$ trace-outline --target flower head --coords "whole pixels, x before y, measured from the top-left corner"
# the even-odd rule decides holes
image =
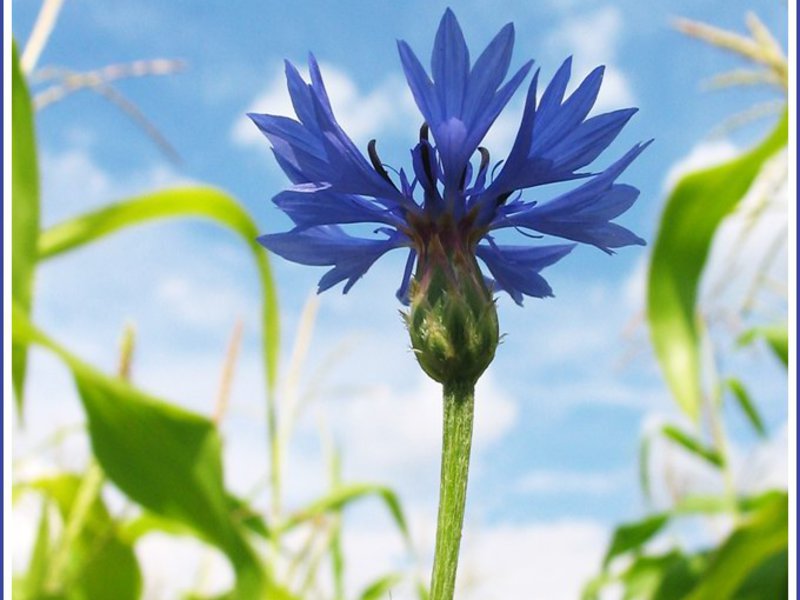
[[[530,72],[532,60],[508,77],[514,38],[513,24],[506,24],[472,64],[460,26],[449,8],[442,18],[434,43],[430,76],[406,42],[397,43],[407,81],[424,120],[418,142],[411,151],[411,170],[390,175],[378,156],[374,139],[364,155],[337,123],[318,64],[312,55],[309,60],[310,82],[306,82],[290,62],[285,63],[288,88],[297,119],[265,114],[249,115],[271,143],[276,160],[293,185],[273,199],[296,225],[290,232],[264,235],[258,240],[271,251],[301,264],[331,267],[319,282],[319,292],[345,281],[345,293],[387,251],[405,247],[409,256],[397,295],[406,304],[414,294],[431,294],[431,281],[436,281],[437,294],[448,288],[465,297],[475,294],[491,301],[492,291],[505,291],[520,305],[524,296],[547,297],[553,292],[539,272],[568,254],[577,243],[590,244],[610,254],[617,247],[645,244],[638,236],[612,221],[632,206],[639,190],[616,180],[648,144],[638,144],[601,173],[581,171],[609,146],[637,109],[625,109],[589,117],[603,79],[603,66],[592,71],[568,97],[566,93],[572,62],[567,59],[537,100],[538,70],[529,84],[520,126],[508,158],[493,165],[489,151],[480,145],[488,130]],[[507,228],[565,239],[571,243],[509,246],[496,243],[495,232]],[[526,200],[522,190],[568,180],[581,180],[578,186],[544,203]],[[377,223],[374,239],[348,235],[342,224]],[[486,266],[488,276],[479,268],[478,259]]]

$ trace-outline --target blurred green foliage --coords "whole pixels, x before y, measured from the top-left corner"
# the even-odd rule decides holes
[[[341,542],[343,510],[364,498],[376,498],[383,503],[403,540],[411,547],[408,527],[398,496],[385,485],[341,482],[338,452],[332,451],[329,491],[304,506],[284,512],[280,505],[281,457],[291,440],[291,422],[297,407],[286,407],[287,416],[282,413],[278,395],[279,314],[275,287],[267,255],[255,242],[259,229],[239,203],[223,191],[201,185],[156,191],[110,204],[39,231],[39,178],[31,98],[14,44],[12,62],[13,187],[12,192],[13,240],[13,369],[18,417],[22,417],[27,348],[35,344],[55,354],[71,372],[86,416],[92,457],[83,473],[63,473],[47,478],[14,482],[14,499],[36,493],[42,501],[38,528],[26,571],[15,574],[14,595],[21,600],[134,600],[143,596],[143,575],[133,548],[151,532],[191,537],[227,556],[235,575],[235,587],[219,598],[290,600],[325,597],[319,584],[321,565],[331,564],[334,600],[345,600],[344,572],[346,564]],[[150,221],[202,217],[232,231],[240,237],[255,262],[261,286],[262,344],[267,394],[270,475],[274,504],[268,520],[251,507],[250,500],[235,497],[225,486],[223,472],[223,442],[214,419],[187,410],[139,390],[128,378],[134,345],[132,333],[126,336],[118,374],[110,376],[87,364],[30,321],[36,264],[91,244],[103,238]],[[379,578],[353,597],[365,600],[383,597],[409,574],[392,572]],[[133,514],[113,514],[103,501],[103,488],[113,484],[136,508]],[[281,536],[303,528],[309,542],[301,551],[287,549]],[[298,335],[310,334],[314,314],[306,314]],[[205,598],[201,590],[186,590],[187,598]],[[322,539],[321,552],[308,550]]]
[[[721,476],[725,489],[717,495],[701,496],[674,491],[671,508],[616,527],[600,573],[584,587],[583,600],[597,600],[614,585],[624,600],[780,600],[788,597],[788,496],[784,490],[771,490],[750,496],[736,489],[724,419],[724,399],[730,397],[760,440],[770,435],[753,398],[738,375],[717,373],[717,355],[739,351],[742,347],[762,339],[782,365],[788,368],[788,333],[785,315],[753,321],[750,311],[741,306],[736,317],[745,325],[735,344],[720,349],[699,294],[710,249],[725,219],[736,212],[760,176],[765,178],[771,159],[787,147],[789,111],[785,109],[770,133],[753,148],[722,164],[688,173],[676,183],[666,199],[649,264],[647,292],[647,317],[655,354],[672,395],[687,424],[666,423],[642,440],[640,459],[641,487],[648,500],[652,494],[649,470],[654,435],[681,449],[693,461],[705,465]],[[759,65],[757,82],[776,84],[785,95],[787,67],[776,41],[754,15],[748,15],[750,38],[691,21],[679,21],[678,27],[687,34],[739,54]],[[701,543],[696,539],[682,540],[688,518],[729,522],[728,533],[716,543]],[[759,200],[762,210],[770,198]],[[758,273],[757,287],[765,273]]]

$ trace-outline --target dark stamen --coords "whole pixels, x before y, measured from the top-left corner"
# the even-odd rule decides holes
[[[376,172],[385,180],[394,187],[394,189],[399,191],[397,187],[391,179],[388,173],[384,167],[377,153],[376,146],[376,140],[372,139],[368,145],[368,154],[372,165]]]
[[[459,187],[459,188],[463,190],[465,186],[467,177],[467,173],[468,169],[467,170],[466,166],[462,173],[460,182]]]
[[[486,169],[489,163],[490,159],[490,155],[488,150],[485,147],[481,146],[477,148],[481,156],[481,160],[479,168],[479,172],[480,172]]]
[[[420,136],[420,141],[425,140],[423,141],[428,141],[429,139],[429,127],[427,123],[423,123],[420,129],[419,138]]]
[[[429,182],[432,187],[434,183],[433,170],[431,163],[431,158],[429,150],[430,146],[426,143],[421,143],[421,154],[424,172],[427,177]]]
[[[510,196],[512,192],[506,192],[497,197],[496,206],[502,206],[507,200]]]

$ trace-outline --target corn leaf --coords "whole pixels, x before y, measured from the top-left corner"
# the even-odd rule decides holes
[[[259,232],[255,223],[238,202],[226,193],[211,187],[196,186],[164,190],[124,200],[68,220],[49,228],[41,234],[38,245],[40,259],[44,260],[81,247],[126,228],[159,219],[190,217],[208,219],[237,233],[245,242],[253,255],[261,282],[262,299],[263,349],[268,386],[271,392],[276,383],[279,346],[279,322],[276,291],[267,254],[256,241]]]
[[[763,339],[768,345],[778,359],[788,368],[788,327],[785,323],[766,326],[757,327],[750,329],[740,336],[738,341],[739,345],[746,346],[758,339]]]
[[[243,597],[258,597],[265,589],[265,574],[254,552],[237,523],[223,482],[221,444],[216,428],[209,419],[147,395],[123,380],[108,377],[84,363],[32,325],[16,306],[13,310],[14,336],[43,346],[58,356],[71,370],[88,419],[88,429],[94,456],[110,480],[131,499],[155,514],[182,524],[226,554],[231,562],[237,577],[237,592]]]
[[[681,446],[688,451],[710,463],[718,468],[723,466],[724,460],[721,454],[717,451],[708,447],[691,435],[672,425],[666,425],[661,429],[664,435]]]
[[[372,496],[380,498],[386,506],[396,525],[407,541],[411,540],[406,520],[397,495],[390,489],[384,486],[369,484],[348,484],[339,487],[323,497],[316,500],[288,517],[277,529],[279,533],[283,533],[312,520],[331,512],[337,512],[354,502]]]
[[[668,514],[657,514],[648,517],[641,521],[621,525],[615,530],[608,550],[604,559],[604,565],[607,566],[615,557],[640,548],[654,536],[663,529],[668,522],[670,518]]]
[[[26,315],[30,312],[33,296],[34,273],[37,257],[37,241],[39,233],[39,181],[33,111],[29,91],[20,65],[16,43],[12,43],[11,63],[12,97],[12,150],[11,167],[12,189],[11,199],[12,209],[12,265],[11,294],[13,300]],[[18,413],[22,418],[24,385],[27,361],[27,344],[23,341],[12,342],[12,378]]]
[[[648,276],[647,310],[652,340],[659,363],[677,403],[690,418],[697,421],[702,397],[699,340],[696,318],[697,290],[714,235],[723,219],[734,211],[758,174],[765,161],[786,145],[788,133],[788,115],[784,114],[777,126],[766,139],[753,149],[726,163],[689,174],[679,181],[667,200],[653,249]]]
[[[731,392],[738,405],[756,432],[763,438],[767,436],[767,432],[763,420],[748,393],[742,382],[735,378],[731,377],[725,381],[725,385]]]
[[[708,567],[697,585],[686,598],[686,600],[726,600],[739,597],[736,591],[768,561],[779,555],[784,559],[788,543],[788,500],[785,494],[774,498],[748,517],[728,538],[712,556]]]

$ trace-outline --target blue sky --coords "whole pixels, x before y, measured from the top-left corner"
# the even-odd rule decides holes
[[[268,200],[287,183],[271,161],[267,143],[243,117],[245,110],[277,111],[286,107],[280,76],[284,57],[302,64],[309,49],[321,61],[339,118],[361,146],[376,136],[384,161],[404,166],[420,122],[405,90],[394,39],[406,39],[421,56],[428,55],[444,2],[106,2],[68,1],[40,63],[82,70],[144,58],[182,58],[189,69],[175,76],[124,81],[118,87],[151,118],[182,155],[181,165],[169,164],[141,132],[103,99],[84,91],[40,112],[37,123],[44,187],[44,221],[49,224],[98,204],[159,186],[190,181],[208,182],[230,191],[246,205],[264,232],[283,231],[289,223]],[[652,359],[641,321],[641,281],[647,249],[632,247],[611,256],[582,247],[546,273],[557,297],[518,308],[504,298],[500,303],[501,330],[507,334],[479,396],[475,465],[470,484],[465,565],[517,564],[507,555],[539,557],[542,598],[570,598],[578,584],[556,577],[572,564],[581,573],[593,571],[611,524],[642,514],[635,460],[641,433],[659,419],[677,416]],[[36,315],[40,323],[86,357],[111,368],[122,324],[132,320],[140,333],[135,377],[144,388],[210,413],[226,341],[238,315],[246,319],[245,347],[226,424],[228,475],[232,486],[243,491],[257,482],[264,469],[263,396],[258,354],[257,283],[250,261],[236,239],[208,224],[161,224],[123,235],[43,266],[39,275]],[[669,22],[678,14],[742,31],[745,11],[753,9],[786,46],[786,6],[779,1],[740,2],[547,0],[494,3],[474,1],[451,3],[475,55],[508,20],[516,24],[517,40],[512,67],[533,57],[547,79],[570,53],[578,76],[600,63],[609,66],[601,101],[605,109],[634,105],[641,109],[599,164],[606,164],[638,140],[656,139],[624,177],[643,193],[621,222],[650,241],[657,225],[668,173],[689,156],[692,165],[720,158],[755,140],[770,124],[765,119],[727,136],[710,136],[725,117],[777,96],[769,90],[702,91],[703,80],[738,66],[737,60],[675,33]],[[305,372],[310,374],[336,357],[322,395],[300,425],[290,468],[290,502],[307,498],[318,489],[321,471],[315,415],[321,414],[344,450],[347,476],[387,482],[399,488],[426,547],[437,492],[439,405],[436,389],[424,381],[410,353],[394,296],[404,256],[382,259],[344,298],[337,289],[323,295]],[[65,373],[46,355],[36,354],[31,372],[29,429],[18,438],[22,447],[42,437],[58,420],[80,421],[80,410]],[[322,272],[273,260],[279,291],[286,363],[302,307]],[[758,398],[774,431],[787,419],[781,372],[767,355],[756,351],[738,359],[762,393]],[[381,543],[387,562],[398,553],[380,508],[368,505],[352,514],[353,553],[371,557]],[[522,102],[517,97],[490,136],[490,149],[507,147]],[[14,1],[13,35],[25,41],[40,4]],[[744,457],[754,441],[740,418],[731,413],[731,428]],[[59,460],[79,462],[80,442]],[[504,575],[512,599],[515,579]],[[552,547],[551,556],[537,555],[542,547]]]

